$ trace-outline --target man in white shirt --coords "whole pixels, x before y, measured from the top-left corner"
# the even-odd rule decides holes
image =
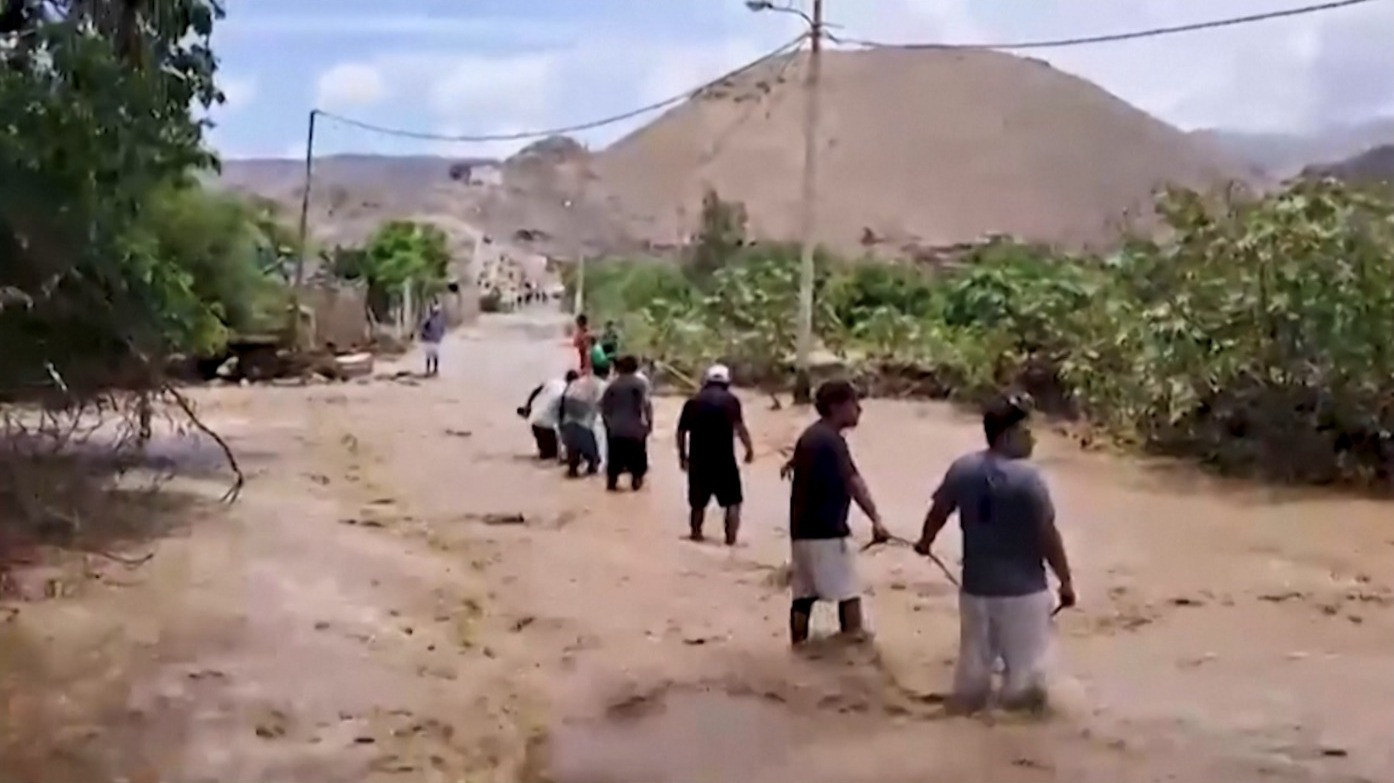
[[[580,377],[575,370],[569,370],[564,378],[555,378],[540,385],[533,389],[524,405],[517,409],[518,416],[528,420],[536,443],[539,460],[560,460],[559,437],[560,422],[559,417],[560,400],[568,385]]]

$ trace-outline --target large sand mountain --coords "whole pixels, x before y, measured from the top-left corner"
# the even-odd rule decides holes
[[[825,58],[818,239],[844,251],[899,255],[924,246],[950,245],[1000,233],[1072,247],[1107,245],[1123,223],[1150,214],[1152,194],[1167,182],[1204,188],[1255,174],[1213,147],[1168,126],[1082,79],[1061,73],[1041,62],[994,51],[928,50],[829,52]],[[701,198],[707,187],[745,204],[756,239],[791,239],[797,236],[802,147],[804,53],[767,62],[715,86],[605,149],[592,153],[567,140],[546,140],[505,161],[348,156],[317,159],[311,216],[316,235],[331,242],[360,240],[381,220],[394,217],[436,220],[468,247],[481,235],[553,256],[632,252],[683,243],[696,229]],[[296,161],[231,161],[224,166],[224,183],[283,202],[292,217],[298,209],[303,164]],[[494,181],[468,182],[451,175],[456,163],[497,170]]]
[[[1108,244],[1126,216],[1149,214],[1152,193],[1166,182],[1204,188],[1251,175],[1209,148],[1091,84],[1042,63],[999,52],[933,49],[831,52],[825,57],[818,240],[849,251],[873,244],[879,252],[893,252],[908,246],[950,244],[997,233],[1074,247]],[[803,112],[802,74],[808,55],[799,53],[736,76],[611,146],[599,156],[597,171],[628,211],[627,221],[644,235],[675,240],[690,231],[702,193],[707,187],[746,205],[754,234],[777,239],[796,236]]]

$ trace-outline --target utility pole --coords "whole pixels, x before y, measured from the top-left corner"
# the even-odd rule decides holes
[[[804,151],[801,203],[801,256],[796,353],[796,367],[793,394],[795,404],[811,403],[811,355],[813,344],[813,298],[815,271],[814,258],[815,250],[818,142],[820,111],[821,62],[823,31],[823,0],[813,0],[811,24],[809,61],[805,84]]]
[[[580,315],[584,313],[585,260],[585,255],[583,253],[577,257],[576,278],[573,307],[573,315]]]
[[[817,214],[816,206],[817,194],[818,133],[820,121],[822,48],[825,26],[823,0],[812,0],[812,16],[791,5],[777,5],[770,0],[746,0],[746,7],[753,12],[778,12],[799,16],[809,27],[810,48],[808,68],[805,78],[804,154],[799,219],[801,250],[795,374],[793,396],[795,404],[811,403],[811,356],[813,344],[813,307]]]
[[[304,173],[298,235],[299,250],[295,265],[292,301],[291,345],[298,349],[300,336],[301,306],[301,290],[303,285],[305,265],[309,246],[308,235],[308,217],[310,208],[316,123],[318,109],[312,109],[308,116]]]

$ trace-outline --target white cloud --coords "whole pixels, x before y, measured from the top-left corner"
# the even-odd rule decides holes
[[[429,70],[432,77],[426,92],[429,104],[436,117],[443,122],[477,128],[486,123],[501,121],[514,124],[546,123],[549,109],[558,103],[553,92],[560,75],[557,71],[558,58],[547,54],[497,58],[488,58],[469,55],[434,59]]]
[[[359,109],[372,106],[383,100],[387,93],[386,81],[380,68],[370,63],[340,63],[321,73],[316,84],[316,107],[329,110]]]
[[[1103,44],[1021,51],[1092,81],[1128,101],[1183,128],[1210,127],[1299,131],[1339,122],[1366,120],[1394,102],[1394,46],[1388,46],[1389,30],[1394,28],[1394,5],[1373,2],[1365,6],[1211,30]],[[1033,10],[1019,5],[969,4],[962,0],[848,0],[838,10],[851,36],[893,41],[935,39],[949,43],[1004,42],[1088,36],[1206,21],[1297,7],[1311,0],[1213,0],[1201,5],[1170,0],[1075,0],[1039,3]],[[884,1],[879,11],[848,12],[847,5],[866,5]]]
[[[671,4],[662,18],[591,18],[584,35],[554,20],[448,19],[406,15],[375,18],[336,16],[326,21],[298,21],[308,32],[344,27],[379,26],[382,46],[356,62],[339,64],[322,74],[317,83],[318,106],[353,111],[355,117],[385,125],[447,129],[472,135],[568,125],[619,113],[685,91],[761,55],[803,31],[803,22],[788,14],[752,14],[734,0],[664,0]],[[1387,32],[1394,28],[1394,3],[1373,3],[1362,7],[1222,29],[1106,44],[1019,51],[1092,81],[1129,102],[1183,128],[1218,126],[1236,129],[1302,131],[1321,125],[1362,120],[1394,109],[1394,52]],[[1165,0],[1041,0],[1030,4],[963,0],[841,0],[830,4],[834,35],[894,42],[994,43],[1094,35],[1187,23],[1274,10],[1276,0],[1213,0],[1204,4]],[[459,41],[451,47],[435,35],[410,50],[392,50],[396,34],[409,30],[431,33],[452,28],[496,36],[497,47]],[[521,143],[439,144],[445,154],[507,154]],[[592,145],[603,145],[647,118],[577,135]],[[1282,0],[1282,7],[1295,7],[1311,0]],[[267,16],[243,24],[270,24]],[[287,17],[279,29],[294,29]]]

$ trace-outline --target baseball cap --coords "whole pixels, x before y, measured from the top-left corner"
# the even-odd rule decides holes
[[[704,382],[711,383],[729,384],[731,381],[731,376],[729,368],[723,364],[718,363],[710,366],[704,373]]]

